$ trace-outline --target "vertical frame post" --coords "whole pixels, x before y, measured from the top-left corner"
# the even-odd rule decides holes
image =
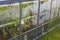
[[[59,23],[59,14],[60,6],[58,0],[57,0],[58,4],[58,9],[57,18],[57,22],[59,25],[58,21]]]
[[[22,0],[19,0],[19,4],[20,10],[19,8],[20,12],[20,35],[19,33],[20,37],[19,35],[19,40],[22,40],[22,27],[21,23],[22,15]]]
[[[47,31],[50,31],[48,29],[50,26],[50,19],[51,21],[50,17],[51,19],[52,7],[52,0],[50,0],[50,4],[49,15],[49,21]],[[46,39],[48,40],[48,38]],[[49,38],[49,35],[48,36]]]
[[[37,25],[36,28],[39,24],[39,20],[40,8],[40,0],[38,0],[38,8],[37,19]],[[36,39],[34,40],[37,40],[37,28],[36,31]]]
[[[52,0],[51,0],[50,7],[50,11],[49,22],[50,20],[52,9]]]
[[[49,22],[48,27],[50,27],[50,21],[52,10],[52,0],[51,0],[50,5],[50,11],[49,15],[50,13],[49,18]]]

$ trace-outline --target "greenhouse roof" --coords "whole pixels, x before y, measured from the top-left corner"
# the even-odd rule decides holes
[[[9,4],[19,2],[19,0],[0,0],[0,4]],[[31,1],[38,1],[36,0],[22,0],[22,2]],[[39,0],[42,1],[46,1],[44,0]]]
[[[0,0],[0,4],[8,4],[18,2],[18,0],[6,0],[2,1]]]

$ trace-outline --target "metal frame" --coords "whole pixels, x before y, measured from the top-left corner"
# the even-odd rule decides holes
[[[38,0],[38,9],[37,20],[37,27],[39,24],[39,20],[40,8],[40,0]],[[36,31],[36,39],[34,40],[37,40],[37,28]]]
[[[37,31],[38,33],[37,29],[42,26],[43,26],[48,23],[50,23],[50,18],[49,21],[43,24],[39,25],[39,21],[40,11],[40,0],[38,0],[38,8],[37,21],[37,26],[34,28],[23,33],[22,34],[23,26],[21,24],[21,20],[25,20],[23,19],[22,18],[22,0],[19,0],[20,7],[19,5],[20,9],[19,8],[20,12],[20,28],[19,26],[20,30],[20,34],[18,35],[19,39],[20,40],[24,40],[22,38],[23,36],[21,35],[27,34],[27,33],[32,31],[35,30],[36,32],[35,31],[36,37],[34,40],[36,40],[40,37],[46,34],[54,29],[58,26],[60,26],[60,24],[57,25],[51,29],[44,33],[45,32],[42,32],[43,34],[39,36],[37,36]],[[9,32],[13,38],[9,40],[16,40],[14,39],[18,37],[13,37],[13,35],[12,35],[10,30],[8,29],[7,25],[10,25],[17,22],[11,22],[13,23],[9,23],[4,25],[0,25],[0,27],[5,26],[5,27]],[[51,2],[50,6],[51,4],[50,9],[50,16],[49,19],[51,16],[52,4],[52,0],[51,1]],[[42,31],[44,31],[44,28],[42,28]],[[58,13],[59,15],[59,11],[58,9]],[[35,16],[30,16],[32,17],[36,16],[34,15]],[[25,19],[27,19],[26,17]],[[29,17],[28,16],[28,18],[29,18]],[[49,25],[48,24],[48,26],[49,26]]]
[[[19,0],[20,6],[20,38],[18,39],[22,40],[22,27],[21,23],[22,15],[22,0]]]

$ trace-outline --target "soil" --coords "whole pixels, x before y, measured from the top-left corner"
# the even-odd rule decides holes
[[[0,40],[4,40],[4,38],[1,31],[0,32]]]
[[[0,40],[7,40],[11,38],[10,34],[8,34],[8,35],[4,37],[1,29],[0,31]]]

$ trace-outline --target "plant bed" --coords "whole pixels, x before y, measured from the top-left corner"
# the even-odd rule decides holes
[[[33,17],[34,18],[24,19],[28,21],[25,21],[25,23],[22,25],[23,26],[23,30],[22,31],[23,33],[29,30],[32,29],[36,27],[36,25],[33,25],[33,24],[37,20]],[[8,28],[9,28],[10,31],[10,30],[13,36],[13,37],[16,37],[17,35],[19,35],[19,31],[20,29],[19,30],[20,22],[19,22],[19,19],[17,19],[17,21],[14,23],[13,24],[7,25]],[[56,17],[50,20],[50,23],[48,23],[47,25],[44,25],[45,26],[44,28],[45,28],[44,30],[47,31],[48,29],[50,29],[54,27],[58,21],[55,21],[59,19],[60,20],[60,17],[58,17],[58,19],[56,19]],[[6,35],[6,38],[9,37],[10,40],[11,36],[8,36],[11,35],[8,32],[6,32],[6,30],[5,30],[5,33],[7,33],[7,34],[3,34],[3,35]],[[46,22],[42,23],[43,24]],[[47,28],[47,30],[45,30]],[[50,24],[48,25],[48,24]],[[48,26],[50,26],[48,27]],[[48,21],[47,21],[48,22]],[[41,25],[41,24],[40,25]],[[4,33],[4,32],[3,32]]]
[[[56,29],[52,31],[38,39],[39,40],[60,40],[60,27],[57,27]]]

